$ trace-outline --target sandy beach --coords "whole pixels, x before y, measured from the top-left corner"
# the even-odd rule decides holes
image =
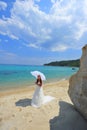
[[[54,83],[50,83],[44,84],[44,95],[46,95],[53,96],[55,99],[48,103],[44,105],[43,105],[39,108],[35,108],[31,106],[31,102],[32,96],[34,92],[35,86],[31,88],[28,87],[24,89],[20,89],[2,92],[0,92],[0,130],[87,130],[87,122],[75,109],[68,95],[67,90],[68,92],[69,81],[67,80],[62,80]]]

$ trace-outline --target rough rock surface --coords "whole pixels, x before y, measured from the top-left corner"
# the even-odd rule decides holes
[[[78,72],[70,78],[69,83],[69,88],[68,92],[71,99],[74,105],[79,112],[87,119],[87,45],[83,47],[82,50],[82,56],[80,60],[80,68]]]

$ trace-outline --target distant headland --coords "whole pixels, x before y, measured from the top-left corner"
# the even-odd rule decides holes
[[[43,65],[46,66],[62,66],[75,67],[79,67],[80,65],[80,59],[76,59],[78,60],[73,60],[61,61],[56,61],[45,64]]]

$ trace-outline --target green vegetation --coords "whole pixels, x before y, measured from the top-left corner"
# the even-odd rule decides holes
[[[51,62],[47,64],[44,64],[44,66],[64,66],[75,67],[79,67],[80,65],[80,60],[78,58],[77,60],[73,60],[63,61],[59,61]]]

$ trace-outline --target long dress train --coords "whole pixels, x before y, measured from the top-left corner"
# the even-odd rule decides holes
[[[42,85],[40,88],[40,86],[36,86],[35,92],[34,92],[31,104],[33,107],[40,107],[41,105],[46,103],[54,99],[54,97],[48,96],[44,96],[43,89]]]

